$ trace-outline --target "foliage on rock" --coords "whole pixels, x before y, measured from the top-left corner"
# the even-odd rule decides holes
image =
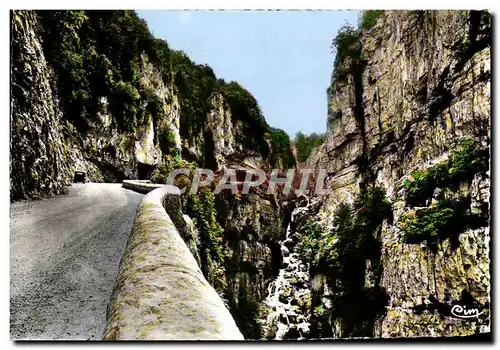
[[[224,261],[225,255],[223,251],[223,236],[224,230],[217,220],[215,206],[215,196],[209,187],[201,187],[196,194],[191,194],[186,197],[185,211],[191,216],[195,218],[200,237],[199,248],[201,261],[202,265],[201,268],[205,276],[214,287],[218,290],[223,290],[225,287],[225,268]]]
[[[437,242],[450,238],[456,241],[458,235],[468,228],[474,228],[482,219],[470,213],[470,198],[465,197],[453,198],[450,194],[457,193],[461,184],[469,184],[476,173],[485,172],[489,169],[489,151],[481,149],[472,139],[462,138],[458,140],[459,147],[451,152],[450,158],[424,171],[415,171],[404,183],[406,191],[406,203],[411,206],[426,206],[434,196],[437,188],[449,190],[446,197],[442,191],[436,201],[426,208],[410,211],[401,216],[399,223],[402,234],[402,241],[408,244],[426,242],[430,248],[435,249]]]
[[[181,189],[185,188],[188,193],[192,182],[194,172],[197,167],[196,163],[189,162],[180,158],[178,155],[167,155],[163,160],[159,167],[154,170],[151,176],[151,182],[161,184],[165,184],[167,181],[169,175],[173,170],[178,169],[185,169],[189,170],[189,174],[179,174],[174,178],[173,185]]]
[[[56,11],[36,11],[40,21],[39,32],[43,40],[43,50],[48,61],[54,70],[64,115],[81,133],[87,133],[96,119],[97,113],[102,107],[100,102],[103,97],[107,99],[112,118],[112,124],[120,132],[134,132],[137,125],[145,120],[147,114],[151,116],[156,127],[164,115],[164,103],[150,87],[146,88],[141,84],[142,64],[142,55],[146,54],[149,60],[160,73],[164,84],[179,96],[180,120],[179,131],[182,138],[187,139],[202,132],[208,115],[213,108],[212,97],[216,94],[222,94],[231,109],[234,123],[241,122],[243,127],[240,141],[246,150],[258,151],[266,160],[271,156],[274,163],[278,157],[286,164],[292,164],[291,152],[286,145],[289,139],[278,138],[274,152],[270,149],[265,135],[277,133],[266,122],[256,100],[249,92],[236,82],[227,83],[222,79],[218,79],[210,66],[194,63],[184,52],[171,49],[165,40],[154,38],[144,21],[133,11],[87,11],[60,10]],[[160,142],[164,155],[178,151],[166,144],[171,142]],[[161,131],[165,134],[162,141],[170,141],[169,131]]]
[[[219,87],[220,91],[228,103],[234,118],[234,122],[239,121],[243,124],[243,133],[251,136],[244,141],[245,147],[258,151],[266,158],[269,156],[269,147],[264,138],[265,133],[269,131],[269,127],[263,116],[260,108],[256,100],[249,91],[244,88],[238,83],[233,81],[227,84],[222,78],[219,82]]]
[[[456,235],[464,230],[470,220],[467,213],[467,207],[463,201],[441,200],[427,208],[414,211],[402,216],[400,220],[400,225],[403,235],[401,240],[405,243],[416,243],[425,242],[432,247],[439,241]]]
[[[358,27],[346,24],[341,27],[332,42],[331,47],[335,51],[334,67],[330,86],[329,89],[330,91],[335,83],[344,81],[349,74],[359,70],[362,48],[361,37],[362,32],[371,29],[375,24],[377,20],[384,12],[383,10],[367,10],[362,12],[359,20]]]
[[[331,324],[338,319],[342,319],[342,337],[357,336],[371,336],[373,331],[373,321],[379,314],[384,312],[387,301],[385,291],[378,286],[382,271],[380,260],[381,245],[379,231],[384,220],[390,219],[392,212],[391,204],[385,195],[385,191],[378,187],[369,187],[366,191],[361,193],[352,204],[345,203],[338,206],[334,214],[332,231],[326,232],[315,221],[309,221],[305,226],[305,236],[299,244],[299,253],[302,260],[310,264],[311,270],[326,276],[329,285],[340,289],[341,293],[333,298],[333,308],[325,309],[320,305],[314,305],[316,314],[320,308],[323,312],[317,316],[329,318]],[[372,269],[372,287],[365,288],[366,263],[369,259]],[[360,314],[351,311],[364,308],[364,312]]]
[[[360,59],[361,55],[360,31],[354,27],[346,24],[339,29],[337,36],[333,39],[331,47],[335,50],[336,54],[335,53],[334,67],[330,89],[331,89],[335,82],[340,82],[345,80],[348,74],[355,70],[357,61]]]
[[[293,143],[295,146],[297,153],[297,162],[304,162],[307,160],[314,148],[318,147],[326,141],[326,136],[323,132],[323,134],[312,133],[308,135],[301,132],[298,132],[295,136]]]
[[[427,201],[432,197],[436,188],[455,188],[461,183],[471,181],[475,173],[488,171],[489,167],[489,153],[488,149],[483,150],[471,139],[467,138],[457,139],[459,148],[452,151],[451,156],[447,161],[438,164],[424,171],[421,170],[413,172],[409,178],[404,181],[406,193],[406,204],[413,206],[425,206]]]
[[[296,167],[296,161],[295,157],[292,152],[292,149],[290,139],[287,133],[280,129],[273,128],[269,128],[269,132],[271,144],[271,150],[269,160],[271,166],[276,167],[281,164],[283,169],[290,169]]]
[[[139,99],[139,75],[138,66],[141,53],[145,52],[149,53],[153,52],[153,38],[146,25],[133,11],[84,11],[63,10],[59,11],[37,11],[41,23],[40,32],[43,39],[43,47],[45,55],[56,73],[59,94],[65,112],[64,114],[82,133],[87,131],[99,108],[98,98],[107,97],[111,102],[110,107],[115,113],[117,126],[123,131],[130,131],[135,123]]]
[[[299,242],[296,248],[298,254],[301,260],[306,263],[317,262],[318,258],[318,254],[320,251],[320,245],[321,247],[325,246],[328,251],[330,247],[333,248],[330,243],[335,241],[330,238],[325,237],[325,232],[323,228],[319,222],[312,220],[308,220],[302,228],[303,232],[303,238]]]
[[[170,126],[166,125],[158,129],[158,143],[161,150],[163,154],[171,155],[175,157],[180,157],[179,151],[176,146],[175,135],[173,131]]]
[[[383,10],[364,10],[366,11],[362,11],[360,18],[360,22],[359,24],[360,28],[364,30],[368,30],[375,26],[376,23],[378,19],[385,11]]]

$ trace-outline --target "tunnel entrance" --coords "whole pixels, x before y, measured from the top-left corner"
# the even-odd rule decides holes
[[[137,169],[138,173],[138,179],[141,180],[149,180],[154,169],[154,166],[147,164],[139,162],[138,163]]]

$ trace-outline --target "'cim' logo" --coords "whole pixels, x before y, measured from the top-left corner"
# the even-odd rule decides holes
[[[460,305],[454,305],[451,310],[451,313],[455,316],[461,318],[470,318],[477,317],[483,313],[483,311],[479,312],[478,308],[474,308],[468,309]]]

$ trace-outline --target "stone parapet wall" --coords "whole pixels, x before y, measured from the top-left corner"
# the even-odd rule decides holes
[[[195,259],[167,213],[170,206],[178,204],[179,189],[172,186],[161,185],[161,188],[155,189],[146,195],[139,205],[126,250],[123,257],[107,311],[107,324],[104,336],[104,340],[243,340],[243,336],[237,327],[230,313],[217,293],[204,277]],[[130,181],[125,181],[123,187],[144,190],[155,185]]]

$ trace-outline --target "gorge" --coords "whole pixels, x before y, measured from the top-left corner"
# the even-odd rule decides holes
[[[63,194],[75,171],[84,170],[90,181],[112,183],[138,179],[163,184],[172,169],[211,168],[219,179],[225,169],[258,169],[303,169],[326,170],[327,195],[287,195],[279,189],[269,194],[262,185],[245,195],[213,194],[213,186],[201,187],[196,194],[183,193],[175,210],[168,213],[208,282],[217,291],[245,339],[312,339],[470,336],[490,332],[490,268],[491,14],[486,11],[364,11],[358,27],[343,27],[333,42],[336,52],[328,95],[325,141],[297,160],[297,147],[285,132],[267,124],[255,98],[240,84],[217,78],[209,65],[196,65],[185,53],[171,49],[166,41],[155,38],[134,11],[22,11],[11,12],[10,201],[33,200]],[[468,319],[458,317],[451,311],[455,305],[481,309],[481,316]],[[175,183],[179,188],[191,182],[193,176],[178,176]]]

